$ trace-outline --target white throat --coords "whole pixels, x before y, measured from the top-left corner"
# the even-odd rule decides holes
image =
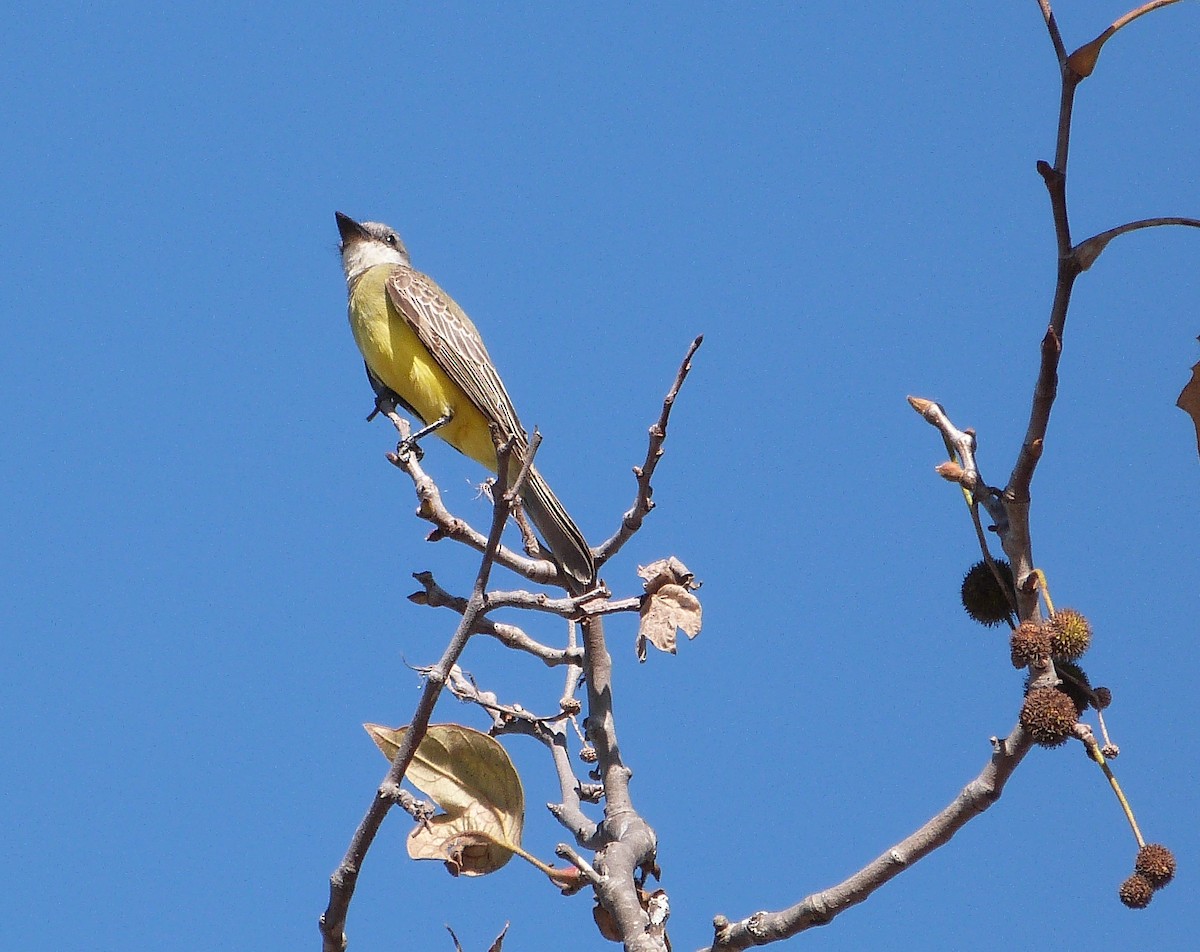
[[[382,264],[408,265],[408,258],[399,250],[381,241],[365,240],[348,243],[342,253],[343,266],[347,282],[351,284],[369,269]]]

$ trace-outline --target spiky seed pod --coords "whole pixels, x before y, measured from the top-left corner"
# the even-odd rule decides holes
[[[998,584],[994,575],[985,561],[978,562],[971,567],[964,577],[961,588],[961,597],[964,608],[973,619],[988,627],[998,626],[1010,618],[1011,609],[1009,594],[1016,595],[1010,565],[1005,560],[995,560],[1001,575],[1005,580],[1008,592]]]
[[[1176,862],[1171,850],[1160,844],[1147,844],[1139,850],[1135,864],[1135,873],[1145,878],[1152,888],[1157,890],[1168,884],[1174,876],[1176,868]]]
[[[1050,655],[1050,638],[1046,626],[1032,621],[1024,621],[1011,635],[1011,658],[1014,668],[1024,668]]]
[[[579,752],[579,759],[585,763],[596,763],[598,760],[598,755],[596,749],[589,744],[582,747]]]
[[[1091,706],[1093,694],[1088,677],[1082,668],[1072,662],[1060,660],[1055,662],[1055,669],[1062,683],[1057,688],[1072,698],[1079,716]]]
[[[1119,890],[1119,896],[1123,904],[1132,909],[1139,909],[1146,908],[1152,899],[1153,889],[1148,881],[1139,874],[1135,873],[1123,882]]]
[[[1103,686],[1095,687],[1093,692],[1095,696],[1094,704],[1097,710],[1103,710],[1110,706],[1112,699],[1112,693],[1110,689]]]
[[[1090,624],[1082,614],[1072,609],[1062,609],[1051,616],[1049,624],[1052,657],[1056,660],[1074,661],[1081,657],[1087,650],[1090,645],[1092,633]]]
[[[1060,746],[1070,737],[1078,716],[1075,702],[1068,695],[1056,688],[1044,687],[1032,689],[1025,698],[1019,718],[1021,724],[1029,733],[1034,742],[1041,746],[1050,748]]]

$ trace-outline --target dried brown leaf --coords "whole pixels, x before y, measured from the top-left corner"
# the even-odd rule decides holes
[[[679,584],[691,589],[699,589],[701,584],[694,581],[694,576],[681,561],[672,556],[666,559],[658,560],[646,566],[640,566],[637,571],[639,576],[644,580],[644,586],[647,592],[651,594],[664,584]]]
[[[405,777],[445,811],[413,829],[407,841],[411,858],[442,860],[453,875],[481,876],[503,867],[511,857],[514,847],[520,847],[523,825],[524,797],[520,779],[504,748],[492,737],[458,724],[431,725],[416,753]],[[407,728],[390,729],[379,725],[363,725],[388,760],[393,758]]]
[[[1197,445],[1198,454],[1200,454],[1200,362],[1192,366],[1192,376],[1179,395],[1176,405],[1190,416],[1196,429]]]
[[[641,619],[636,645],[639,660],[645,661],[648,641],[660,650],[674,654],[676,650],[676,631],[681,630],[691,639],[701,631],[702,615],[701,603],[691,591],[700,588],[693,575],[679,560],[672,557],[638,569],[639,576],[643,578],[646,592],[640,611]]]

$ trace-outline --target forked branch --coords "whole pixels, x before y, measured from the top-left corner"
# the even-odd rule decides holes
[[[1173,0],[1150,2],[1119,20],[1087,48],[1068,56],[1049,0],[1038,0],[1061,72],[1060,101],[1054,163],[1037,163],[1049,195],[1058,255],[1057,277],[1047,330],[1042,340],[1040,367],[1031,402],[1029,425],[1005,489],[1001,492],[985,484],[975,459],[975,432],[955,427],[941,406],[930,400],[910,398],[910,404],[941,432],[951,458],[937,468],[940,475],[962,486],[985,557],[990,560],[978,513],[981,505],[991,516],[1016,578],[1018,617],[1023,621],[1037,616],[1039,608],[1029,522],[1030,488],[1042,451],[1057,390],[1057,374],[1073,283],[1115,237],[1138,229],[1169,224],[1200,226],[1196,219],[1158,218],[1129,223],[1102,233],[1074,246],[1071,240],[1066,185],[1074,96],[1079,84],[1090,73],[1102,42],[1134,19]],[[845,881],[778,912],[759,912],[735,923],[720,915],[714,919],[714,941],[706,952],[731,952],[784,939],[811,927],[827,923],[845,909],[868,898],[880,886],[949,840],[955,832],[998,799],[1009,776],[1032,746],[1032,738],[1019,724],[1003,742],[993,738],[994,754],[988,765],[942,812]]]

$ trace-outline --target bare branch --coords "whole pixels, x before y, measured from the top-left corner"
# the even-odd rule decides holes
[[[456,631],[435,668],[431,670],[410,724],[367,812],[353,836],[345,857],[330,879],[330,899],[326,910],[318,922],[323,939],[323,952],[342,952],[346,949],[345,922],[362,863],[390,807],[396,802],[393,791],[399,786],[427,729],[435,706],[445,682],[474,631],[485,604],[484,594],[499,545],[499,540],[510,513],[511,497],[507,491],[507,475],[512,448],[511,443],[497,443],[498,473],[497,484],[500,489],[495,498],[492,523],[471,598]],[[530,458],[537,446],[531,445]]]
[[[633,506],[623,516],[621,525],[615,534],[596,549],[596,564],[598,568],[617,553],[625,543],[638,531],[645,517],[654,507],[651,480],[655,469],[663,453],[662,447],[666,437],[670,413],[676,398],[691,368],[691,359],[703,341],[703,334],[692,341],[678,371],[673,384],[664,400],[659,419],[649,430],[649,444],[645,462],[633,470],[637,481],[637,492]]]
[[[1008,518],[1007,532],[1002,533],[1002,543],[1010,562],[1017,590],[1018,618],[1022,621],[1037,615],[1037,592],[1024,583],[1034,567],[1028,518],[1032,478],[1042,452],[1050,415],[1057,392],[1057,369],[1069,305],[1074,282],[1082,270],[1071,243],[1066,191],[1066,179],[1074,95],[1082,76],[1070,67],[1065,58],[1061,39],[1047,0],[1038,0],[1054,41],[1061,74],[1060,106],[1057,125],[1055,163],[1038,162],[1037,169],[1044,181],[1050,200],[1058,253],[1057,275],[1047,331],[1042,340],[1039,375],[1034,389],[1026,435],[1002,497]]]
[[[707,952],[730,952],[785,939],[814,926],[826,924],[844,910],[866,899],[881,886],[951,839],[956,832],[998,800],[1010,775],[1033,745],[1026,733],[1018,724],[1004,741],[993,737],[993,755],[981,773],[965,787],[947,807],[920,828],[840,884],[810,896],[788,909],[777,912],[759,912],[739,922],[731,922],[721,915],[714,919],[715,940]]]
[[[1050,415],[1057,392],[1057,370],[1062,348],[1061,341],[1052,326],[1047,329],[1042,341],[1039,373],[1034,389],[1029,422],[1025,436],[1005,492],[1007,497],[1020,502],[1029,502],[1033,473],[1041,457]]]
[[[581,801],[598,802],[590,792],[585,793],[582,785],[576,778],[567,748],[567,729],[564,723],[561,732],[555,735],[552,754],[560,787],[560,803],[547,805],[548,810],[575,838],[580,845],[597,845],[599,828],[581,809]],[[569,713],[571,726],[579,736],[581,743],[585,740],[579,730],[577,716],[582,712],[582,705],[577,696],[584,673],[582,661],[582,650],[578,645],[578,627],[573,622],[568,629],[568,649],[580,651],[581,661],[566,668],[563,691],[559,701],[560,708]]]
[[[515,591],[495,591],[487,594],[488,610],[504,608],[515,608],[557,615],[568,620],[579,616],[584,605],[590,601],[601,597],[599,591],[592,591],[576,596],[556,598],[540,592],[536,593],[520,590]]]
[[[1000,507],[1005,517],[997,520],[1003,546],[1011,563],[1016,584],[1018,617],[1022,620],[1037,616],[1038,604],[1029,523],[1032,478],[1042,453],[1056,391],[1065,322],[1075,279],[1092,264],[1111,239],[1138,228],[1166,224],[1200,225],[1192,219],[1156,219],[1131,223],[1090,238],[1078,246],[1072,246],[1066,195],[1066,177],[1074,96],[1079,82],[1092,71],[1103,35],[1089,54],[1085,48],[1068,58],[1048,0],[1038,0],[1061,68],[1061,91],[1054,164],[1037,163],[1050,199],[1058,253],[1057,276],[1049,323],[1041,344],[1040,369],[1032,397],[1029,424],[1006,488],[999,496],[982,482],[974,459],[974,432],[955,429],[940,406],[930,401],[910,398],[910,404],[941,432],[953,459],[938,468],[939,475],[959,483],[968,495],[977,534],[986,549],[975,503],[982,502],[990,513]],[[998,743],[991,763],[944,811],[912,835],[839,886],[809,897],[790,909],[777,913],[760,912],[736,924],[720,916],[714,920],[715,936],[712,952],[745,948],[785,938],[814,925],[827,923],[842,910],[865,899],[879,886],[951,838],[954,832],[1000,797],[1004,784],[1032,743],[1019,725],[1002,745]],[[1165,4],[1151,2],[1116,23],[1107,35],[1149,10]]]
[[[385,783],[380,789],[385,795],[390,796],[398,807],[402,809],[414,819],[420,822],[429,820],[436,812],[435,807],[427,802],[419,799],[399,785],[389,785]]]
[[[1150,1],[1120,17],[1096,38],[1078,49],[1067,58],[1067,66],[1082,78],[1090,76],[1094,69],[1102,47],[1113,35],[1125,26],[1142,16],[1157,9],[1178,2],[1178,0],[1150,0]]]
[[[621,759],[612,704],[614,695],[611,658],[606,647],[602,617],[589,614],[582,622],[588,704],[587,735],[596,750],[598,770],[605,797],[604,820],[599,831],[596,864],[602,880],[595,884],[596,898],[612,917],[627,952],[665,952],[665,938],[649,930],[650,922],[646,911],[640,904],[634,874],[641,866],[654,865],[657,844],[654,832],[634,807],[628,785],[631,772]]]
[[[582,650],[577,648],[555,649],[538,642],[516,625],[495,622],[480,615],[475,626],[475,633],[487,635],[496,639],[507,646],[535,656],[551,667],[582,663]],[[469,603],[467,599],[452,595],[438,585],[429,572],[418,572],[413,575],[424,587],[424,591],[410,595],[409,599],[415,603],[436,607],[445,607],[462,614],[466,611]]]
[[[1076,245],[1073,252],[1081,271],[1087,271],[1112,240],[1121,235],[1145,228],[1174,225],[1200,228],[1200,220],[1186,217],[1159,217],[1126,223],[1093,236]]]
[[[639,612],[643,602],[643,596],[631,596],[621,599],[606,599],[592,602],[582,606],[582,614],[598,616],[629,612]]]
[[[567,860],[580,870],[588,881],[594,886],[599,886],[603,884],[603,877],[597,872],[595,868],[567,844],[558,844],[555,851],[559,857]]]
[[[1031,403],[1030,418],[1025,437],[1005,490],[998,498],[990,493],[975,498],[986,507],[995,521],[1016,582],[1018,618],[1023,621],[1037,613],[1036,590],[1024,584],[1033,567],[1028,519],[1031,481],[1042,452],[1050,415],[1057,392],[1057,370],[1068,309],[1074,282],[1083,269],[1071,243],[1066,191],[1066,176],[1074,95],[1082,76],[1067,66],[1062,40],[1048,0],[1038,0],[1061,66],[1061,94],[1057,127],[1055,164],[1038,161],[1037,169],[1044,181],[1050,201],[1058,251],[1057,276],[1048,329],[1041,344],[1041,364]],[[961,440],[914,403],[923,414],[942,429],[944,439],[955,439],[954,448],[961,450]],[[974,478],[973,466],[963,463],[964,474],[953,473],[960,482]],[[1004,517],[997,518],[996,508],[1003,509]]]
[[[1039,6],[1041,10],[1060,65],[1065,66],[1067,55],[1055,18],[1048,0],[1038,0]]]
[[[503,704],[494,692],[480,689],[472,677],[457,664],[452,666],[444,687],[460,701],[476,704],[489,714],[493,721],[492,734],[499,734],[508,732],[523,733],[545,742],[545,735],[541,732],[554,729],[554,725],[567,720],[570,715],[561,708],[553,714],[539,716],[518,704]],[[424,677],[435,676],[435,665],[414,669]],[[533,730],[513,731],[507,730],[514,723],[528,724]]]
[[[546,804],[548,811],[574,838],[581,847],[595,848],[600,844],[599,825],[581,810],[583,784],[575,774],[567,746],[567,736],[565,724],[539,726],[530,721],[515,719],[496,732],[521,734],[534,737],[545,745],[551,755],[559,785],[559,802]]]
[[[948,450],[957,460],[949,464],[941,464],[937,469],[940,475],[959,484],[967,495],[968,503],[973,509],[982,504],[995,524],[995,530],[1002,534],[1007,530],[1008,516],[999,498],[999,491],[986,483],[980,474],[975,454],[977,441],[975,431],[971,429],[961,430],[954,425],[940,404],[923,398],[908,396],[908,403],[929,423],[938,429]],[[983,547],[986,556],[987,548],[984,543]]]
[[[941,405],[929,400],[910,396],[907,401],[932,425],[939,429],[949,453],[958,458],[941,464],[935,469],[943,478],[957,483],[963,488],[982,557],[1002,590],[1008,592],[1008,586],[995,560],[979,515],[980,504],[984,507],[993,523],[990,528],[998,535],[1007,552],[1006,540],[1014,533],[1004,495],[984,481],[978,470],[976,459],[976,435],[974,429],[960,430],[951,421]],[[1036,605],[1036,595],[1022,603],[1018,589],[1017,602],[1011,606],[1020,618],[1023,605],[1028,612],[1031,604]],[[1031,567],[1019,562],[1010,563],[1014,574],[1020,569],[1027,574]]]

